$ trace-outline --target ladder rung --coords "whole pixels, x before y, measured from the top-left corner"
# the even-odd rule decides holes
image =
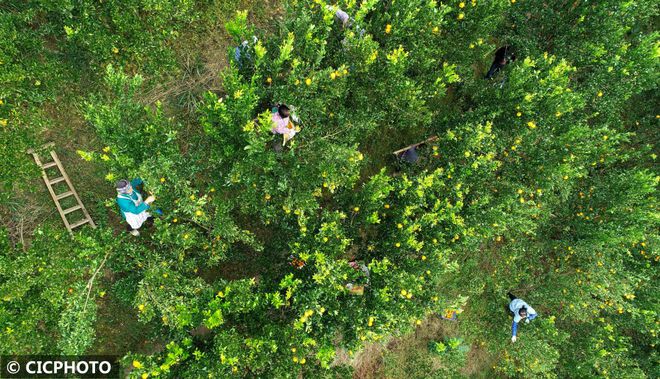
[[[65,198],[74,194],[73,191],[68,191],[56,196],[57,201],[58,200],[62,200],[61,199]]]
[[[58,178],[57,178],[49,181],[50,186],[51,185],[61,182],[65,180],[65,177],[63,176]]]
[[[81,205],[77,205],[69,209],[63,210],[63,214],[65,214],[65,215],[80,209],[82,209],[82,207]]]
[[[42,170],[42,177],[51,196],[55,204],[65,226],[70,234],[76,228],[85,224],[88,224],[95,229],[96,226],[82,203],[78,197],[75,190],[56,153],[53,149],[54,145],[53,142],[43,146],[39,151],[42,152],[50,147],[50,153],[52,160],[43,164],[39,157],[39,153],[34,149],[29,149],[28,153],[32,154],[34,161]],[[71,196],[75,196],[78,204],[63,211],[60,201]],[[81,209],[84,218],[74,223],[68,223],[67,215]],[[56,194],[52,185],[66,181],[68,188],[66,191],[60,194]],[[56,166],[63,176],[52,179],[49,178],[46,170]]]
[[[73,224],[71,224],[69,228],[72,230],[73,229],[80,226],[85,224],[89,222],[90,220],[89,218],[85,218]]]

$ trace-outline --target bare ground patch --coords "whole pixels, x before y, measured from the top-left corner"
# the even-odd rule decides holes
[[[222,91],[222,85],[219,73],[229,65],[229,58],[230,50],[235,43],[225,29],[224,24],[234,16],[236,10],[248,10],[248,20],[251,24],[262,30],[271,31],[275,30],[283,12],[280,1],[276,0],[255,1],[251,0],[241,0],[238,6],[231,4],[226,6],[220,5],[210,10],[209,22],[201,30],[193,29],[179,38],[175,46],[181,70],[180,75],[164,83],[158,83],[150,91],[143,95],[142,100],[148,104],[168,100],[173,101],[180,107],[188,111],[194,110],[195,101],[204,91]]]
[[[428,346],[430,341],[440,341],[460,335],[458,322],[445,321],[436,316],[432,316],[427,319],[412,332],[400,337],[393,338],[385,342],[366,344],[362,350],[352,357],[343,349],[338,350],[335,364],[339,365],[346,364],[354,368],[353,379],[393,379],[404,378],[409,379],[438,377],[436,371],[443,367],[442,360],[428,353]],[[465,366],[454,373],[454,377],[485,377],[492,360],[486,349],[479,344],[475,343],[470,348]]]

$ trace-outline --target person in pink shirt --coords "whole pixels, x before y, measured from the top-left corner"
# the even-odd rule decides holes
[[[292,139],[296,135],[297,131],[290,119],[291,115],[290,109],[284,104],[281,104],[274,108],[272,116],[273,126],[271,130],[273,134],[279,134],[283,135],[283,144],[281,145],[286,145],[286,142]]]

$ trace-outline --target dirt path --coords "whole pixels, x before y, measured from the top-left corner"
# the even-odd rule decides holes
[[[435,316],[431,316],[416,327],[414,331],[403,336],[390,339],[386,342],[366,344],[360,352],[351,357],[345,350],[338,351],[335,364],[348,364],[354,368],[353,379],[405,378],[410,379],[435,377],[434,372],[443,367],[442,359],[429,352],[428,346],[430,341],[442,341],[449,338],[460,337],[459,323],[443,320]],[[467,377],[480,377],[489,365],[489,356],[482,346],[474,343],[470,348],[466,362],[459,375]]]

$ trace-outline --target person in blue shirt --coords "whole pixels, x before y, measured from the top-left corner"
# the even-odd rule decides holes
[[[252,41],[251,43],[247,40],[242,41],[242,43],[234,48],[234,52],[233,57],[239,71],[245,70],[251,68],[253,64],[253,60],[252,53],[254,50],[254,45],[256,45],[259,39],[255,36],[252,36]]]
[[[119,180],[116,184],[117,196],[116,201],[119,207],[121,215],[126,221],[128,225],[127,229],[132,235],[137,236],[140,234],[138,230],[148,220],[152,219],[151,213],[147,212],[150,208],[150,204],[156,201],[154,197],[150,196],[143,200],[141,193],[134,188],[142,184],[142,180],[137,178],[129,182],[125,179]]]
[[[511,301],[508,306],[514,317],[512,327],[512,342],[515,343],[517,339],[517,332],[518,324],[524,319],[526,323],[528,323],[535,318],[536,318],[537,314],[535,310],[524,301],[516,297],[509,292],[507,294]]]

